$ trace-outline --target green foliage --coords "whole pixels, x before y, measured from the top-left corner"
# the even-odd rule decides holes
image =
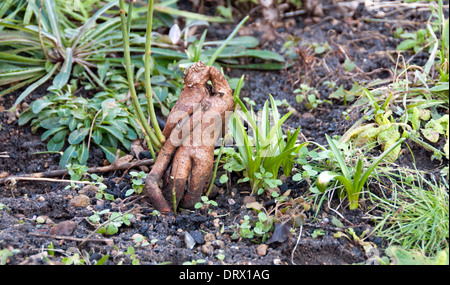
[[[256,221],[252,221],[250,217],[247,215],[244,216],[244,220],[239,226],[239,234],[241,237],[251,239],[255,237],[261,237],[264,243],[268,236],[268,233],[273,230],[273,216],[267,215],[263,212],[259,212]]]
[[[27,96],[34,90],[48,80],[53,78],[53,85],[57,88],[63,88],[68,82],[72,75],[83,75],[92,80],[99,86],[106,89],[102,81],[92,72],[91,68],[105,61],[105,49],[111,47],[111,41],[117,34],[118,22],[115,18],[108,20],[99,25],[95,23],[107,10],[116,5],[117,1],[112,1],[104,6],[87,19],[80,16],[79,26],[73,26],[67,15],[63,13],[63,3],[52,0],[43,0],[42,5],[37,1],[20,2],[17,6],[17,10],[26,9],[34,18],[28,25],[29,18],[21,24],[13,20],[0,22],[0,71],[0,86],[12,83],[18,83],[17,85],[2,91],[2,95],[6,94],[23,86],[30,85],[17,99],[13,107],[14,108]],[[4,3],[3,9],[13,9],[13,5],[7,8],[8,3]],[[71,16],[75,16],[76,12],[72,12]]]
[[[377,165],[383,161],[383,160],[388,154],[405,140],[404,138],[399,140],[393,145],[385,151],[369,165],[367,169],[363,173],[363,159],[358,158],[356,167],[348,167],[340,151],[336,146],[334,141],[326,134],[327,141],[335,159],[336,160],[341,171],[341,175],[330,171],[323,171],[318,177],[316,183],[317,188],[323,193],[331,180],[338,180],[344,187],[346,191],[350,206],[350,210],[358,208],[359,197],[364,185]]]
[[[7,249],[4,249],[0,250],[0,265],[6,265],[9,260],[9,258],[13,256],[15,254],[19,253],[20,251],[19,249],[15,249],[11,250]]]
[[[396,174],[389,168],[380,173],[393,192],[390,198],[371,195],[373,200],[383,212],[382,216],[376,216],[377,225],[375,230],[378,236],[385,238],[391,245],[398,245],[407,250],[418,250],[423,253],[430,254],[436,254],[441,250],[448,248],[449,226],[449,203],[448,184],[447,180],[444,176],[434,179],[427,179],[424,173],[409,170],[404,170]]]
[[[195,209],[199,209],[205,206],[207,207],[211,206],[215,206],[217,207],[218,205],[216,201],[210,200],[209,199],[207,196],[202,196],[201,199],[201,201],[195,204],[194,207]]]
[[[103,234],[112,235],[116,234],[121,226],[124,225],[128,226],[132,223],[130,220],[134,217],[133,214],[127,213],[112,212],[108,209],[98,212],[95,211],[94,214],[88,217],[88,220],[95,225],[99,225],[100,221],[101,221],[102,217],[107,217],[107,220],[101,224],[97,231],[97,233]]]
[[[130,174],[131,177],[132,175],[132,189],[127,190],[125,194],[125,196],[129,196],[133,194],[141,194],[145,186],[144,182],[147,175],[146,173],[141,171],[142,172],[131,171]]]
[[[260,196],[264,191],[264,189],[268,189],[278,187],[276,186],[282,185],[282,181],[273,177],[273,174],[270,172],[266,172],[266,171],[262,165],[259,170],[259,172],[255,172],[255,176],[258,180],[262,182],[262,187],[258,189],[256,193]],[[276,198],[278,194],[274,190],[271,194],[273,198]]]
[[[390,264],[401,265],[449,265],[449,252],[448,247],[446,250],[442,250],[437,253],[436,256],[427,256],[419,251],[411,250],[406,250],[403,248],[396,246],[391,246],[386,249],[386,254],[392,259]]]
[[[318,107],[320,105],[318,104],[327,103],[331,104],[331,101],[327,100],[323,100],[319,99],[320,97],[318,90],[305,84],[301,84],[299,89],[295,89],[294,92],[296,94],[296,99],[297,103],[299,103],[304,102],[306,107],[309,109],[313,109]]]
[[[109,161],[114,162],[117,150],[121,147],[129,150],[132,140],[136,139],[139,128],[133,117],[129,113],[127,106],[117,100],[113,94],[106,92],[97,93],[93,98],[89,100],[82,97],[77,97],[71,93],[71,87],[64,91],[58,90],[52,90],[50,94],[32,102],[29,107],[21,115],[18,122],[20,126],[31,122],[32,132],[36,132],[40,127],[45,130],[41,137],[43,141],[47,141],[47,151],[62,151],[67,141],[69,145],[65,149],[60,160],[60,167],[64,168],[68,163],[85,164],[89,157],[89,148],[92,143],[100,147]]]
[[[252,190],[254,192],[261,188],[263,181],[262,176],[255,173],[262,173],[261,166],[264,170],[264,178],[274,179],[278,176],[278,172],[281,166],[285,175],[289,176],[292,170],[294,159],[298,150],[307,143],[297,145],[296,142],[300,127],[292,134],[289,130],[284,136],[281,126],[286,120],[291,115],[292,111],[280,118],[276,104],[270,94],[271,109],[270,113],[268,101],[266,101],[258,118],[252,108],[249,112],[239,97],[235,97],[235,101],[239,104],[242,112],[236,111],[230,117],[230,127],[239,152],[239,157],[236,161],[245,165],[246,171],[245,175],[249,178]],[[240,116],[249,124],[249,129],[246,130]],[[271,173],[272,176],[268,177],[266,173]],[[251,133],[248,136],[247,132]]]

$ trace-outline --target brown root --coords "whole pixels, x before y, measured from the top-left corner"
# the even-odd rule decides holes
[[[165,127],[163,133],[168,139],[161,150],[153,167],[146,180],[146,191],[154,207],[161,211],[170,211],[169,205],[175,200],[174,208],[178,206],[185,208],[191,208],[199,201],[211,178],[213,169],[215,144],[224,131],[228,117],[234,107],[234,102],[231,89],[222,73],[216,67],[207,67],[198,62],[191,67],[185,77],[185,85],[176,104],[169,115],[168,122]],[[213,97],[209,95],[207,83],[210,79],[215,90]],[[159,188],[161,183],[163,189]]]

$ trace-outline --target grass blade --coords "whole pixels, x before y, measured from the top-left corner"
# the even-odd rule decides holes
[[[58,45],[61,47],[63,46],[59,30],[58,19],[55,8],[56,4],[55,1],[51,0],[44,0],[47,13],[50,23],[52,30],[52,34],[56,37]]]
[[[56,63],[53,67],[52,70],[40,79],[28,87],[17,99],[12,108],[12,110],[16,110],[15,109],[20,102],[24,99],[33,91],[38,87],[44,83],[50,78],[52,77],[55,72],[59,69],[60,65],[60,63]]]
[[[249,16],[246,16],[236,27],[233,31],[228,37],[216,51],[211,57],[207,64],[208,66],[212,66],[215,61],[220,54],[223,50],[228,44],[231,40],[237,33],[244,23],[248,20]]]
[[[359,183],[357,191],[359,192],[360,191],[372,172],[375,168],[383,159],[386,156],[395,148],[403,142],[406,138],[402,138],[399,140],[393,145],[382,153],[369,167],[364,173]]]
[[[72,48],[67,48],[65,54],[66,57],[64,62],[59,73],[55,77],[53,81],[53,85],[58,88],[60,89],[66,85],[69,79],[71,74],[72,68],[73,55]]]
[[[338,149],[329,135],[326,134],[326,138],[329,145],[337,161],[344,176],[344,177],[348,178],[350,177],[349,172],[349,171],[342,156],[340,151]]]

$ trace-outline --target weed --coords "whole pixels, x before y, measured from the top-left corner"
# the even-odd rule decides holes
[[[7,249],[4,249],[0,250],[0,265],[6,265],[9,260],[9,258],[13,256],[13,255],[18,253],[21,251],[18,249],[11,249],[13,250]]]
[[[217,202],[216,202],[212,200],[208,200],[210,199],[206,196],[202,196],[201,199],[201,201],[195,204],[194,207],[195,209],[199,209],[203,207],[216,206],[216,207],[218,206]]]
[[[277,179],[279,168],[282,167],[285,175],[289,176],[292,170],[295,156],[297,151],[308,143],[297,145],[296,142],[300,127],[292,134],[289,130],[284,137],[281,126],[292,112],[285,115],[281,118],[272,96],[270,96],[271,108],[270,115],[268,101],[266,101],[261,112],[261,117],[258,119],[251,107],[250,112],[238,97],[234,98],[244,113],[242,115],[236,111],[230,116],[230,120],[231,131],[236,142],[239,153],[239,157],[236,162],[242,162],[246,169],[246,175],[249,179],[253,193],[257,193],[266,179],[266,184],[278,183],[270,179]],[[249,133],[251,128],[252,136],[249,136],[241,120],[240,116],[242,116],[249,126]],[[270,116],[272,114],[273,126],[271,124]]]
[[[367,169],[363,173],[363,161],[360,157],[358,159],[356,167],[349,168],[345,162],[341,153],[336,146],[334,141],[327,135],[326,136],[328,143],[336,161],[337,161],[342,174],[337,174],[333,172],[327,171],[322,172],[318,177],[316,183],[317,188],[323,193],[324,193],[330,181],[335,179],[342,183],[346,191],[350,206],[350,209],[354,209],[358,208],[359,196],[367,180],[377,165],[395,148],[402,143],[405,139],[403,138],[398,141],[388,149],[384,151],[381,155],[372,162]]]
[[[146,173],[141,171],[141,172],[132,171],[131,170],[130,175],[132,178],[132,188],[126,191],[125,196],[129,196],[133,194],[141,194],[145,186],[144,182],[147,175]]]
[[[112,235],[118,232],[119,228],[123,225],[129,226],[132,222],[130,220],[134,217],[133,214],[127,213],[112,212],[108,209],[98,212],[94,211],[94,214],[86,218],[94,225],[99,225],[97,230],[96,232],[102,234]],[[101,220],[101,216],[108,216],[107,220],[103,223],[99,224]]]
[[[328,100],[323,100],[319,99],[320,97],[319,91],[313,87],[311,87],[305,84],[301,84],[299,89],[294,89],[294,94],[297,94],[296,99],[297,103],[301,103],[304,102],[306,107],[309,109],[313,109],[318,107],[319,105],[323,103],[327,103],[332,104],[332,102]]]
[[[268,234],[273,230],[273,216],[265,214],[264,212],[259,212],[256,221],[252,221],[248,215],[244,215],[244,219],[239,226],[239,234],[242,238],[246,238],[251,239],[255,237],[261,237],[263,243],[268,238]]]
[[[411,249],[420,251],[427,254],[435,254],[440,250],[448,248],[448,244],[449,226],[448,222],[449,218],[448,182],[442,177],[439,182],[434,179],[426,179],[424,173],[418,173],[415,171],[403,169],[399,174],[394,174],[392,170],[387,168],[383,170],[380,174],[387,178],[392,194],[390,198],[381,198],[372,194],[371,196],[375,203],[382,209],[384,213],[382,217],[374,217],[377,221],[376,229],[378,236],[383,237],[391,243],[398,245],[407,250]]]

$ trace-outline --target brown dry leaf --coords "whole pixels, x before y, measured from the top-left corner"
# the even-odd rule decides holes
[[[262,205],[258,202],[249,202],[251,203],[247,203],[246,206],[248,208],[249,208],[259,211],[262,209],[263,209],[263,205]]]

